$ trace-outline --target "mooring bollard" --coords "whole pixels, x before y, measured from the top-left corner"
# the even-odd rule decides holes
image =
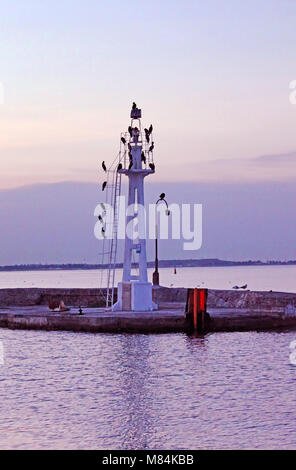
[[[206,309],[205,294],[205,290],[203,289],[201,289],[199,293],[200,304],[199,307],[201,318],[201,331],[204,331],[205,327],[205,313]]]
[[[186,312],[185,313],[188,320],[192,329],[197,332],[204,332],[206,328],[206,316],[208,316],[206,312],[207,306],[207,301],[208,289],[193,288],[195,289],[189,288],[187,292]]]
[[[197,327],[198,327],[197,323],[198,309],[198,293],[197,288],[194,288],[193,293],[193,323],[194,331],[197,331]]]

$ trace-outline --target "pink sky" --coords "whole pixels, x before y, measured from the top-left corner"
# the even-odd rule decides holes
[[[41,182],[76,181],[97,181],[100,161],[113,161],[119,147],[119,133],[129,125],[129,109],[133,99],[143,108],[144,125],[154,123],[155,141],[156,181],[262,180],[295,178],[295,165],[278,160],[277,164],[259,167],[256,159],[262,155],[281,155],[295,152],[296,107],[289,102],[289,84],[295,78],[296,6],[294,2],[269,0],[242,2],[231,0],[225,4],[220,1],[199,2],[188,0],[183,2],[153,1],[148,12],[144,1],[138,1],[139,8],[145,8],[145,15],[139,15],[130,2],[123,11],[119,0],[111,0],[108,5],[90,0],[82,3],[66,0],[53,9],[50,2],[39,3],[21,0],[17,5],[6,6],[5,19],[0,19],[2,44],[2,77],[5,99],[0,108],[1,131],[0,136],[1,166],[0,189]]]

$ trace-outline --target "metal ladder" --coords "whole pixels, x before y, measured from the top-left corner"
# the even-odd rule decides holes
[[[113,215],[112,234],[112,238],[110,241],[109,264],[108,271],[108,277],[106,297],[106,306],[107,308],[112,306],[114,302],[114,289],[116,264],[117,254],[117,242],[118,230],[119,208],[119,197],[121,193],[121,176],[115,169],[115,175],[113,187],[113,204],[112,204],[114,211]]]
[[[125,154],[120,151],[107,172],[107,181],[105,203],[112,206],[113,210],[112,218],[105,223],[112,226],[107,228],[112,230],[112,238],[103,238],[103,245],[101,254],[100,264],[103,265],[100,271],[100,278],[99,297],[104,301],[106,308],[112,307],[114,300],[115,276],[117,256],[118,223],[119,217],[119,197],[121,193],[121,174],[117,172],[117,165],[125,158]]]

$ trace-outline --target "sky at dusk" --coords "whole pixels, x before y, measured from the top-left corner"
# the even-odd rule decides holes
[[[98,178],[98,163],[103,159],[111,163],[119,149],[119,133],[128,126],[130,105],[134,99],[143,110],[144,124],[154,123],[156,173],[154,181],[240,181],[290,180],[296,177],[295,152],[296,107],[289,102],[289,83],[296,78],[295,55],[296,31],[296,2],[292,0],[251,0],[247,2],[228,0],[139,1],[135,2],[86,0],[82,2],[73,0],[20,0],[11,3],[0,1],[1,80],[4,88],[4,103],[0,107],[1,132],[0,137],[1,165],[0,188],[10,188],[28,184],[67,181],[95,182]]]
[[[4,100],[0,107],[0,146],[1,162],[0,183],[1,239],[0,264],[12,264],[48,262],[97,262],[98,243],[93,236],[94,208],[103,196],[99,189],[104,178],[101,169],[102,159],[110,165],[118,153],[120,133],[128,128],[131,103],[135,100],[142,109],[144,126],[154,125],[156,173],[146,183],[147,198],[154,201],[160,190],[166,192],[170,203],[203,203],[205,232],[202,249],[196,253],[185,253],[172,241],[162,245],[161,258],[218,257],[228,259],[295,259],[296,138],[296,105],[291,105],[289,84],[296,79],[295,51],[296,37],[296,0],[227,0],[177,0],[146,1],[96,0],[21,0],[10,2],[0,0],[1,88],[4,92]]]

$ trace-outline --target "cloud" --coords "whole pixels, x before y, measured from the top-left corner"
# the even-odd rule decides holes
[[[296,183],[242,183],[238,180],[234,183],[152,183],[147,181],[145,191],[147,204],[154,202],[163,190],[169,203],[201,203],[203,207],[203,244],[201,250],[183,252],[183,240],[160,240],[159,250],[161,259],[192,258],[215,258],[239,260],[244,259],[295,259],[295,242],[296,222],[295,213]],[[94,263],[99,261],[99,253],[102,249],[99,241],[95,239],[93,231],[96,220],[93,215],[95,206],[105,198],[96,184],[69,183],[37,185],[10,190],[0,190],[0,212],[1,222],[0,243],[2,248],[0,252],[0,264],[89,262]],[[150,240],[147,247],[148,259],[154,259],[154,242]],[[121,243],[118,250],[119,260],[123,255],[123,244]]]
[[[247,182],[288,181],[293,181],[296,177],[296,152],[265,155],[253,158],[224,158],[212,160],[196,162],[196,164],[187,166],[186,170],[189,177],[188,179],[207,182],[213,181],[236,182],[234,181]],[[180,174],[182,174],[180,169]]]
[[[296,166],[296,151],[294,152],[293,152],[282,154],[264,155],[256,158],[255,161],[262,163],[279,164],[287,164],[291,163]]]

